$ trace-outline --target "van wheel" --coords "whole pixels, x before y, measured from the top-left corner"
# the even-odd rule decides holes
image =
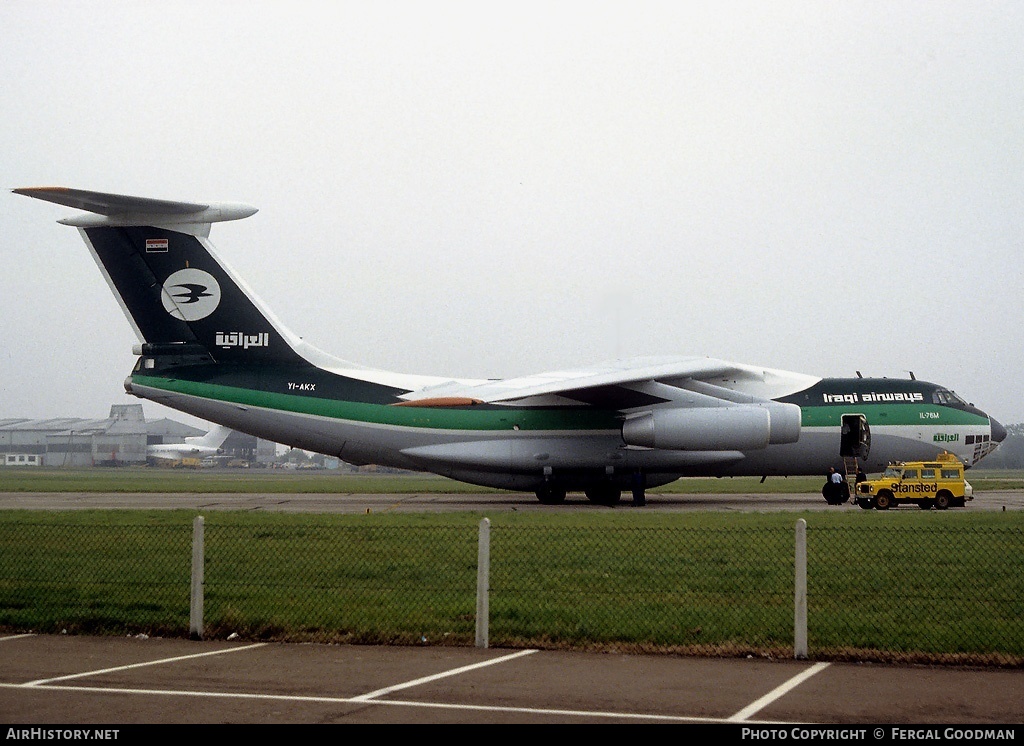
[[[944,510],[950,507],[952,495],[947,491],[943,490],[938,493],[934,501],[935,507],[940,510]]]
[[[888,510],[893,504],[893,494],[887,490],[882,490],[877,494],[875,501],[875,507],[879,510]]]

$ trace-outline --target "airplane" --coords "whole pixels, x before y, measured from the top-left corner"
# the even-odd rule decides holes
[[[239,203],[180,202],[59,187],[15,188],[13,192],[86,212],[57,221],[77,228],[140,341],[132,350],[139,358],[124,384],[128,393],[264,439],[335,457],[355,465],[375,464],[438,474],[475,485],[535,493],[542,504],[564,503],[567,493],[581,491],[597,505],[617,505],[624,490],[631,490],[635,505],[646,504],[646,490],[688,476],[771,476],[824,475],[829,470],[878,472],[894,461],[926,460],[949,451],[972,467],[1007,436],[1000,423],[947,388],[916,379],[821,377],[704,357],[638,358],[498,380],[457,379],[400,373],[364,367],[326,354],[287,330],[215,252],[208,239],[212,223],[251,217],[258,209]]]
[[[208,432],[201,436],[187,436],[184,443],[158,444],[147,446],[147,458],[159,461],[180,462],[184,460],[198,460],[223,453],[222,445],[231,433],[231,429],[221,425],[217,425]]]

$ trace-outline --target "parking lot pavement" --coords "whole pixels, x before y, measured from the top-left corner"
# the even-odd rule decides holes
[[[1016,734],[1024,720],[1024,672],[1017,670],[902,667],[752,659],[715,659],[560,651],[431,647],[385,647],[10,634],[0,640],[0,721],[14,725],[123,725],[169,723],[680,723],[777,728],[795,724],[822,723],[848,726],[888,724],[993,724]]]

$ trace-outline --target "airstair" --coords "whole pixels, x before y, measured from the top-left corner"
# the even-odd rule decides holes
[[[854,456],[844,456],[845,472],[846,480],[849,486],[851,498],[855,500],[856,492],[856,481],[858,469],[858,459]]]

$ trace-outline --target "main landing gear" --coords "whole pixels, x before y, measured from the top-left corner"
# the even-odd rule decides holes
[[[585,494],[590,501],[595,504],[605,506],[613,506],[618,504],[621,498],[621,490],[616,486],[612,484],[600,484],[586,489]]]
[[[822,489],[822,493],[826,501],[829,505],[840,505],[846,503],[850,498],[850,487],[847,481],[843,480],[842,482],[836,483],[830,481],[825,483]]]
[[[619,504],[622,496],[622,491],[616,482],[609,481],[604,481],[591,484],[583,490],[589,501],[596,505],[611,507]],[[545,505],[557,505],[565,502],[567,490],[551,482],[546,482],[543,486],[536,490],[538,501]],[[646,506],[646,480],[643,472],[636,472],[633,476],[631,482],[632,506]]]
[[[549,505],[555,505],[564,503],[566,496],[566,490],[558,488],[549,484],[546,484],[536,491],[537,498],[542,504]]]

